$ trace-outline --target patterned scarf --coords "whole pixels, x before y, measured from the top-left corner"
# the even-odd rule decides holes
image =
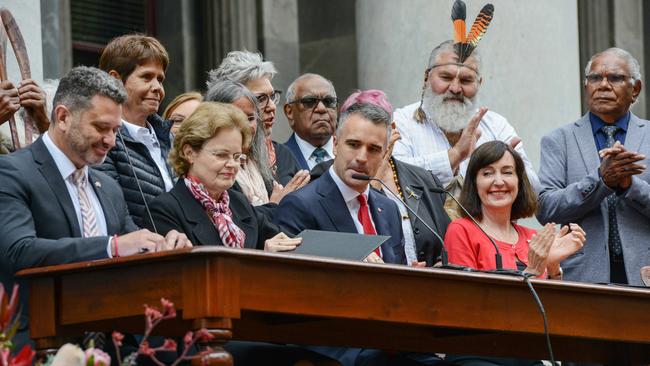
[[[232,213],[229,207],[229,196],[227,190],[222,193],[218,201],[210,197],[203,184],[196,178],[189,175],[183,179],[187,187],[195,199],[197,199],[205,210],[217,230],[222,241],[226,247],[237,248],[244,248],[245,234],[232,220]]]

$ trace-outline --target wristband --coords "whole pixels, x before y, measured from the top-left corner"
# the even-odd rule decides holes
[[[116,234],[111,238],[113,239],[114,257],[119,257],[118,244],[118,235]]]

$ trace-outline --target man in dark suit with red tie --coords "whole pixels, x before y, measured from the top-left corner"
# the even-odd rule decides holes
[[[335,158],[332,167],[318,179],[305,187],[288,195],[280,202],[275,215],[275,222],[288,232],[295,234],[307,229],[391,236],[378,249],[365,260],[372,262],[380,262],[406,264],[399,211],[394,202],[382,195],[370,189],[368,181],[352,178],[354,174],[374,176],[380,166],[387,144],[390,126],[390,114],[375,105],[359,103],[352,106],[341,116],[335,138],[334,147]]]

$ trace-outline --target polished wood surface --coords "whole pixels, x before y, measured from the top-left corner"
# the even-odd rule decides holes
[[[223,341],[234,339],[374,348],[428,352],[476,354],[547,359],[548,355],[544,339],[542,318],[526,284],[519,277],[437,269],[361,263],[286,254],[271,254],[253,250],[234,250],[222,247],[200,247],[169,252],[25,270],[18,274],[31,278],[30,307],[31,334],[39,347],[50,347],[85,330],[139,332],[143,329],[142,304],[158,304],[160,296],[173,300],[180,312],[176,320],[163,322],[158,334],[181,335],[187,330],[205,327],[215,331]],[[546,310],[556,360],[650,363],[650,289],[595,285],[545,280],[532,280]]]

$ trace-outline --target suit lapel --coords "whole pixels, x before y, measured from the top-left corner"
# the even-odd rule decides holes
[[[68,222],[70,231],[73,237],[81,237],[81,232],[77,216],[69,192],[58,168],[52,157],[49,153],[41,137],[30,146],[32,150],[35,161],[40,165],[39,170],[49,185],[61,207]]]
[[[329,218],[333,224],[336,230],[342,232],[357,233],[356,227],[341,193],[330,175],[329,170],[313,184],[318,184],[317,192],[321,197],[319,201],[323,208],[325,213]]]
[[[217,245],[221,244],[221,240],[216,229],[201,205],[192,195],[186,186],[183,179],[179,179],[174,187],[170,192],[179,202],[184,218],[192,227],[190,231],[196,244],[201,245]]]
[[[587,173],[597,171],[600,165],[600,161],[591,126],[588,113],[584,117],[575,123],[574,134],[576,140],[576,144],[580,150],[581,156],[586,168]]]
[[[105,219],[107,231],[109,235],[112,233],[120,231],[120,227],[118,219],[117,213],[113,204],[110,197],[108,197],[106,193],[102,187],[101,181],[96,177],[92,169],[89,169],[88,179],[94,190],[96,195],[100,201]]]
[[[290,138],[289,138],[285,144],[289,149],[293,152],[294,156],[300,165],[302,169],[304,169],[309,170],[309,166],[302,153],[298,145],[295,137],[295,133],[293,133]]]
[[[637,117],[632,113],[628,126],[628,130],[626,134],[625,141],[625,145],[626,149],[630,151],[634,151],[638,152],[645,137],[645,122]]]
[[[414,181],[409,172],[401,168],[402,166],[393,159],[398,178],[398,181],[403,193],[405,202],[410,208],[421,216],[423,215],[419,211],[419,206],[423,196],[424,187],[420,185],[408,184],[413,181]],[[418,220],[409,210],[407,210],[411,222],[414,223]],[[436,225],[435,220],[433,220],[435,225]]]
[[[369,190],[369,196],[370,196],[368,201],[369,209],[371,213],[377,234],[380,235],[386,235],[391,236],[390,230],[387,224],[387,222],[384,216],[384,212],[387,212],[385,205],[376,198],[379,193]]]
[[[230,207],[232,214],[233,222],[246,234],[245,243],[245,248],[253,248],[253,249],[257,247],[257,237],[262,234],[257,232],[257,235],[253,235],[259,230],[254,224],[253,226],[252,218],[248,210],[240,204],[241,202],[233,199],[232,194],[230,197]]]

